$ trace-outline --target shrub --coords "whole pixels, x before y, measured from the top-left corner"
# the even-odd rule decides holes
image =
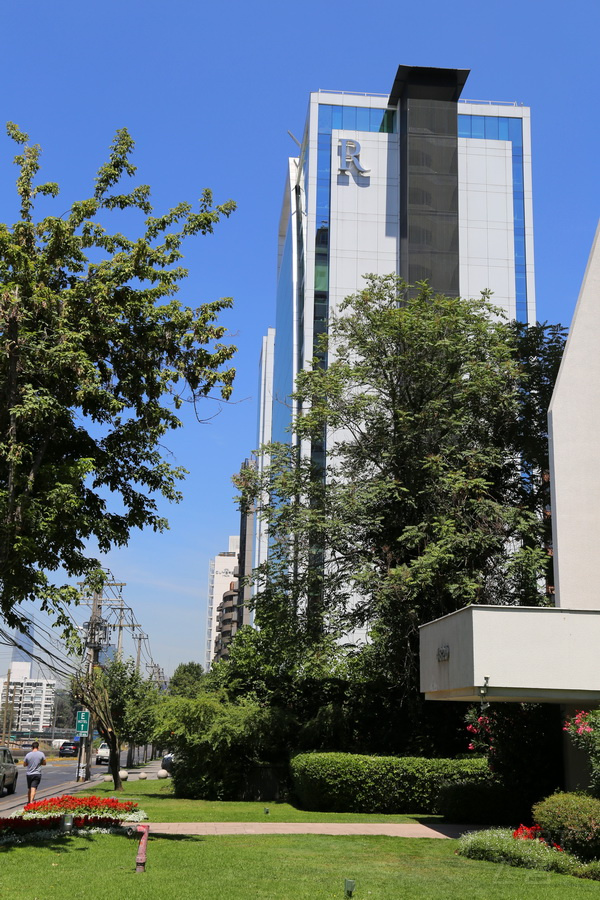
[[[489,778],[486,761],[482,760],[466,760],[376,757],[339,753],[313,753],[298,755],[291,760],[292,785],[295,796],[304,808],[323,811],[396,813],[401,812],[433,812],[441,785],[448,782],[467,779],[478,781]]]
[[[157,722],[156,741],[174,751],[173,783],[175,795],[179,797],[215,800],[236,800],[246,798],[249,779],[257,763],[279,761],[275,756],[276,748],[281,745],[286,723],[273,710],[265,709],[252,698],[247,698],[237,703],[230,703],[216,695],[201,693],[195,698],[168,698],[161,706]]]
[[[522,840],[514,838],[512,831],[503,829],[492,829],[484,831],[470,833],[460,837],[457,854],[473,859],[505,864],[513,866],[559,873],[584,875],[580,863],[567,853],[559,851],[538,840]]]
[[[600,859],[600,800],[584,794],[576,793],[557,793],[534,805],[532,813],[535,821],[540,825],[547,840],[558,843],[567,850],[583,860]]]
[[[459,781],[442,785],[436,803],[436,810],[448,821],[460,823],[509,825],[518,823],[529,818],[529,807],[525,805],[521,796],[498,782],[491,780],[491,775],[485,780]]]

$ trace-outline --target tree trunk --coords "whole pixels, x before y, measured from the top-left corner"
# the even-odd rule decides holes
[[[110,761],[109,768],[113,778],[114,786],[115,791],[122,791],[123,788],[120,776],[120,748],[116,736],[111,732],[108,739],[110,754]]]

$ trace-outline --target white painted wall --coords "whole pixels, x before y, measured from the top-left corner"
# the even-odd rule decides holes
[[[421,689],[427,699],[481,701],[483,695],[487,700],[590,703],[600,702],[600,668],[597,661],[597,649],[600,644],[600,615],[594,610],[575,609],[486,606],[472,605],[421,627]]]
[[[556,600],[556,606],[600,609],[600,586],[598,576],[598,555],[600,550],[600,226],[597,231],[584,277],[569,336],[549,411],[553,536]]]

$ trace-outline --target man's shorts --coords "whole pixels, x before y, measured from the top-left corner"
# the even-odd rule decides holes
[[[27,780],[27,784],[28,788],[32,788],[32,787],[36,788],[40,785],[41,777],[40,773],[35,775],[26,775]]]

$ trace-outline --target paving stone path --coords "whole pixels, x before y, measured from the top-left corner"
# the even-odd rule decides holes
[[[479,826],[445,824],[427,825],[416,823],[374,823],[322,823],[238,822],[162,823],[148,822],[150,834],[206,836],[211,835],[309,834],[326,835],[376,835],[417,838],[455,839],[465,832],[476,830]],[[94,782],[64,783],[60,786],[60,790],[50,788],[37,794],[37,799],[89,789]],[[129,782],[138,780],[140,772],[144,772],[149,780],[156,779],[161,761],[153,761],[142,769],[129,770]],[[0,804],[0,814],[6,814],[22,807],[22,800],[17,802],[6,799]],[[96,783],[103,778],[99,775],[93,779]]]

